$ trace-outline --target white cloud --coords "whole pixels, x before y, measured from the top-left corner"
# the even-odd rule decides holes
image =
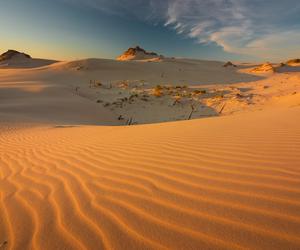
[[[261,58],[280,59],[286,59],[295,57],[299,57],[300,53],[300,43],[299,45],[300,38],[300,34],[299,30],[291,30],[287,31],[279,32],[272,34],[266,35],[258,38],[247,44],[246,47],[241,49],[241,53],[246,53],[254,55]]]
[[[181,28],[180,32],[194,39],[199,43],[215,43],[220,46],[227,52],[256,56],[262,58],[276,59],[293,55],[296,51],[300,52],[300,45],[299,40],[300,34],[300,30],[288,24],[288,18],[296,17],[299,13],[300,2],[296,0],[287,0],[284,2],[277,0],[269,1],[251,0],[253,1],[241,0],[169,0],[166,12],[166,25],[175,29]]]

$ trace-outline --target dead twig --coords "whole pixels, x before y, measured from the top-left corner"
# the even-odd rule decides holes
[[[191,105],[192,110],[191,111],[189,115],[188,120],[190,120],[195,110],[195,109],[194,105]]]
[[[219,110],[219,114],[223,114],[222,113],[226,105],[226,102],[222,107],[220,111]]]
[[[127,125],[129,126],[132,125],[133,120],[132,117],[127,121]]]

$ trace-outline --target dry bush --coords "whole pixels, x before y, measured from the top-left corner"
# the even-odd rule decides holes
[[[174,99],[173,106],[175,106],[175,105],[180,103],[182,99],[182,97],[178,95],[176,96],[174,96],[173,99]]]
[[[154,89],[153,94],[154,96],[159,97],[163,96],[163,91],[161,90]]]
[[[103,84],[99,81],[94,80],[90,80],[89,85],[90,88],[94,88],[101,87]]]
[[[160,85],[157,85],[155,88],[155,90],[162,90],[164,88]]]
[[[287,60],[287,64],[293,64],[300,63],[300,59],[292,59],[288,61]]]
[[[186,85],[182,86],[178,85],[174,88],[179,89],[184,89],[188,87]]]
[[[194,89],[193,94],[198,95],[202,94],[206,94],[208,92],[205,90],[195,90]]]
[[[217,94],[215,97],[215,98],[220,99],[224,98],[224,95],[222,94]]]
[[[158,85],[154,88],[153,93],[153,95],[157,97],[159,97],[163,96],[163,88],[159,85]]]
[[[127,81],[122,81],[118,83],[118,87],[121,88],[125,89],[129,87],[129,82]]]
[[[285,67],[286,65],[286,64],[281,62],[279,66],[280,67]]]
[[[135,98],[138,98],[138,94],[132,94],[129,98],[129,100],[131,100]]]

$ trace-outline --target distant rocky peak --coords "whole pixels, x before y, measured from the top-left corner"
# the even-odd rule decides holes
[[[4,61],[12,59],[16,57],[21,57],[29,59],[31,59],[31,56],[27,54],[14,50],[11,50],[11,49],[6,52],[0,55],[0,61]]]
[[[144,53],[146,55],[158,56],[158,54],[153,52],[148,52],[139,46],[135,46],[137,47],[130,48],[123,54],[130,55],[136,55],[138,53]]]
[[[122,61],[131,60],[144,60],[156,58],[162,58],[163,56],[156,54],[158,53],[153,52],[149,52],[139,46],[135,46],[137,47],[131,47],[120,56],[116,59],[119,60],[124,60]]]

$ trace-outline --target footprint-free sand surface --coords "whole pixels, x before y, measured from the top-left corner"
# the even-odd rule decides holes
[[[0,181],[0,249],[189,249],[300,249],[300,102],[297,90],[299,73],[285,73],[268,76],[249,76],[254,82],[240,84],[254,86],[253,93],[263,97],[244,111],[244,101],[240,112],[208,118],[133,126],[124,126],[116,117],[115,113],[94,101],[88,92],[74,93],[74,88],[62,82],[74,83],[77,78],[63,72],[64,78],[57,78],[52,69],[18,69],[17,73],[3,68],[0,80]]]

